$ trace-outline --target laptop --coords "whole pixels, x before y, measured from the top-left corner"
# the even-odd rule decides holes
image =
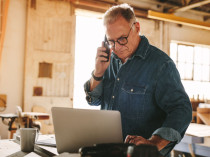
[[[52,110],[52,115],[54,127],[56,142],[57,150],[59,154],[65,152],[74,153],[78,153],[79,148],[87,146],[93,146],[94,144],[113,143],[123,143],[122,131],[121,120],[121,116],[119,111],[101,110],[97,110],[77,109],[61,107],[54,107],[50,110]]]

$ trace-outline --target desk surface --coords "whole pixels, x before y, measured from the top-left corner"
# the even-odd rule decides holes
[[[80,155],[78,154],[74,154],[64,153],[59,155],[57,152],[57,149],[54,147],[45,146],[39,145],[35,145],[35,148],[33,152],[22,152],[20,149],[19,141],[17,140],[9,139],[5,139],[7,140],[0,140],[0,156],[3,157],[9,156],[12,157],[24,157],[22,156],[31,157],[45,157],[54,156],[71,157],[80,157]],[[46,135],[40,135],[41,139],[43,139],[47,137]]]
[[[0,117],[3,118],[15,118],[19,117],[15,114],[9,114],[11,113],[7,114],[0,114]]]
[[[183,152],[192,153],[196,155],[200,155],[202,156],[209,157],[210,151],[210,126],[206,125],[199,124],[193,123],[191,123],[187,130],[185,135],[181,142],[175,146],[174,150],[180,151]]]
[[[32,112],[23,112],[21,113],[22,117],[33,118],[42,120],[49,119],[50,115],[47,113]],[[18,118],[18,115],[17,114],[13,114],[9,113],[10,114],[0,114],[0,117],[3,118]]]
[[[186,133],[187,133],[185,137],[183,139],[179,144],[175,146],[174,150],[191,153],[190,152],[190,146],[194,153],[198,155],[209,156],[210,152],[210,136],[208,136],[210,132],[210,126],[203,125],[199,124],[191,124],[189,128]],[[0,140],[0,155],[2,156],[6,156],[10,155],[10,157],[21,157],[26,155],[29,156],[37,157],[44,156],[42,157],[49,156],[54,156],[58,155],[57,150],[55,147],[50,147],[38,145],[35,146],[35,148],[34,152],[27,153],[23,152],[20,150],[20,146],[18,141],[10,140]],[[77,154],[71,154],[65,153],[67,154],[62,154],[61,153],[62,157],[78,157],[81,155]],[[39,135],[39,138],[43,139],[48,138],[46,137],[50,135]],[[201,136],[196,136],[197,134]]]
[[[22,112],[22,117],[26,117],[36,119],[42,120],[49,119],[50,115],[46,113],[32,112]]]

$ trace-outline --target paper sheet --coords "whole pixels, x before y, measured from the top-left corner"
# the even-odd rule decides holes
[[[210,137],[210,126],[208,125],[199,124],[195,123],[191,123],[188,128],[185,134],[190,135],[196,136],[199,137]]]

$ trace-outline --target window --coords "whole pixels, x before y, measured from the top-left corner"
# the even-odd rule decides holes
[[[179,71],[183,84],[184,85],[186,90],[191,98],[205,99],[209,99],[210,97],[209,92],[210,94],[210,48],[209,46],[195,45],[189,45],[181,43],[175,42],[171,42],[170,47],[170,55],[176,64],[177,68]]]
[[[100,46],[104,38],[104,34],[105,34],[103,26],[102,19],[98,18],[97,17],[93,15],[89,16],[88,17],[86,13],[86,16],[77,15],[76,18],[76,40],[75,57],[74,88],[74,105],[73,103],[74,108],[100,109],[99,108],[101,107],[96,107],[88,105],[85,98],[86,96],[84,90],[84,83],[91,77],[91,73],[94,68],[95,64],[95,58],[98,45],[99,46]]]

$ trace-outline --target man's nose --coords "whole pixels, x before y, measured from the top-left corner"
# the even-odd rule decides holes
[[[116,50],[118,50],[123,46],[121,45],[117,42],[115,42],[114,49]]]

